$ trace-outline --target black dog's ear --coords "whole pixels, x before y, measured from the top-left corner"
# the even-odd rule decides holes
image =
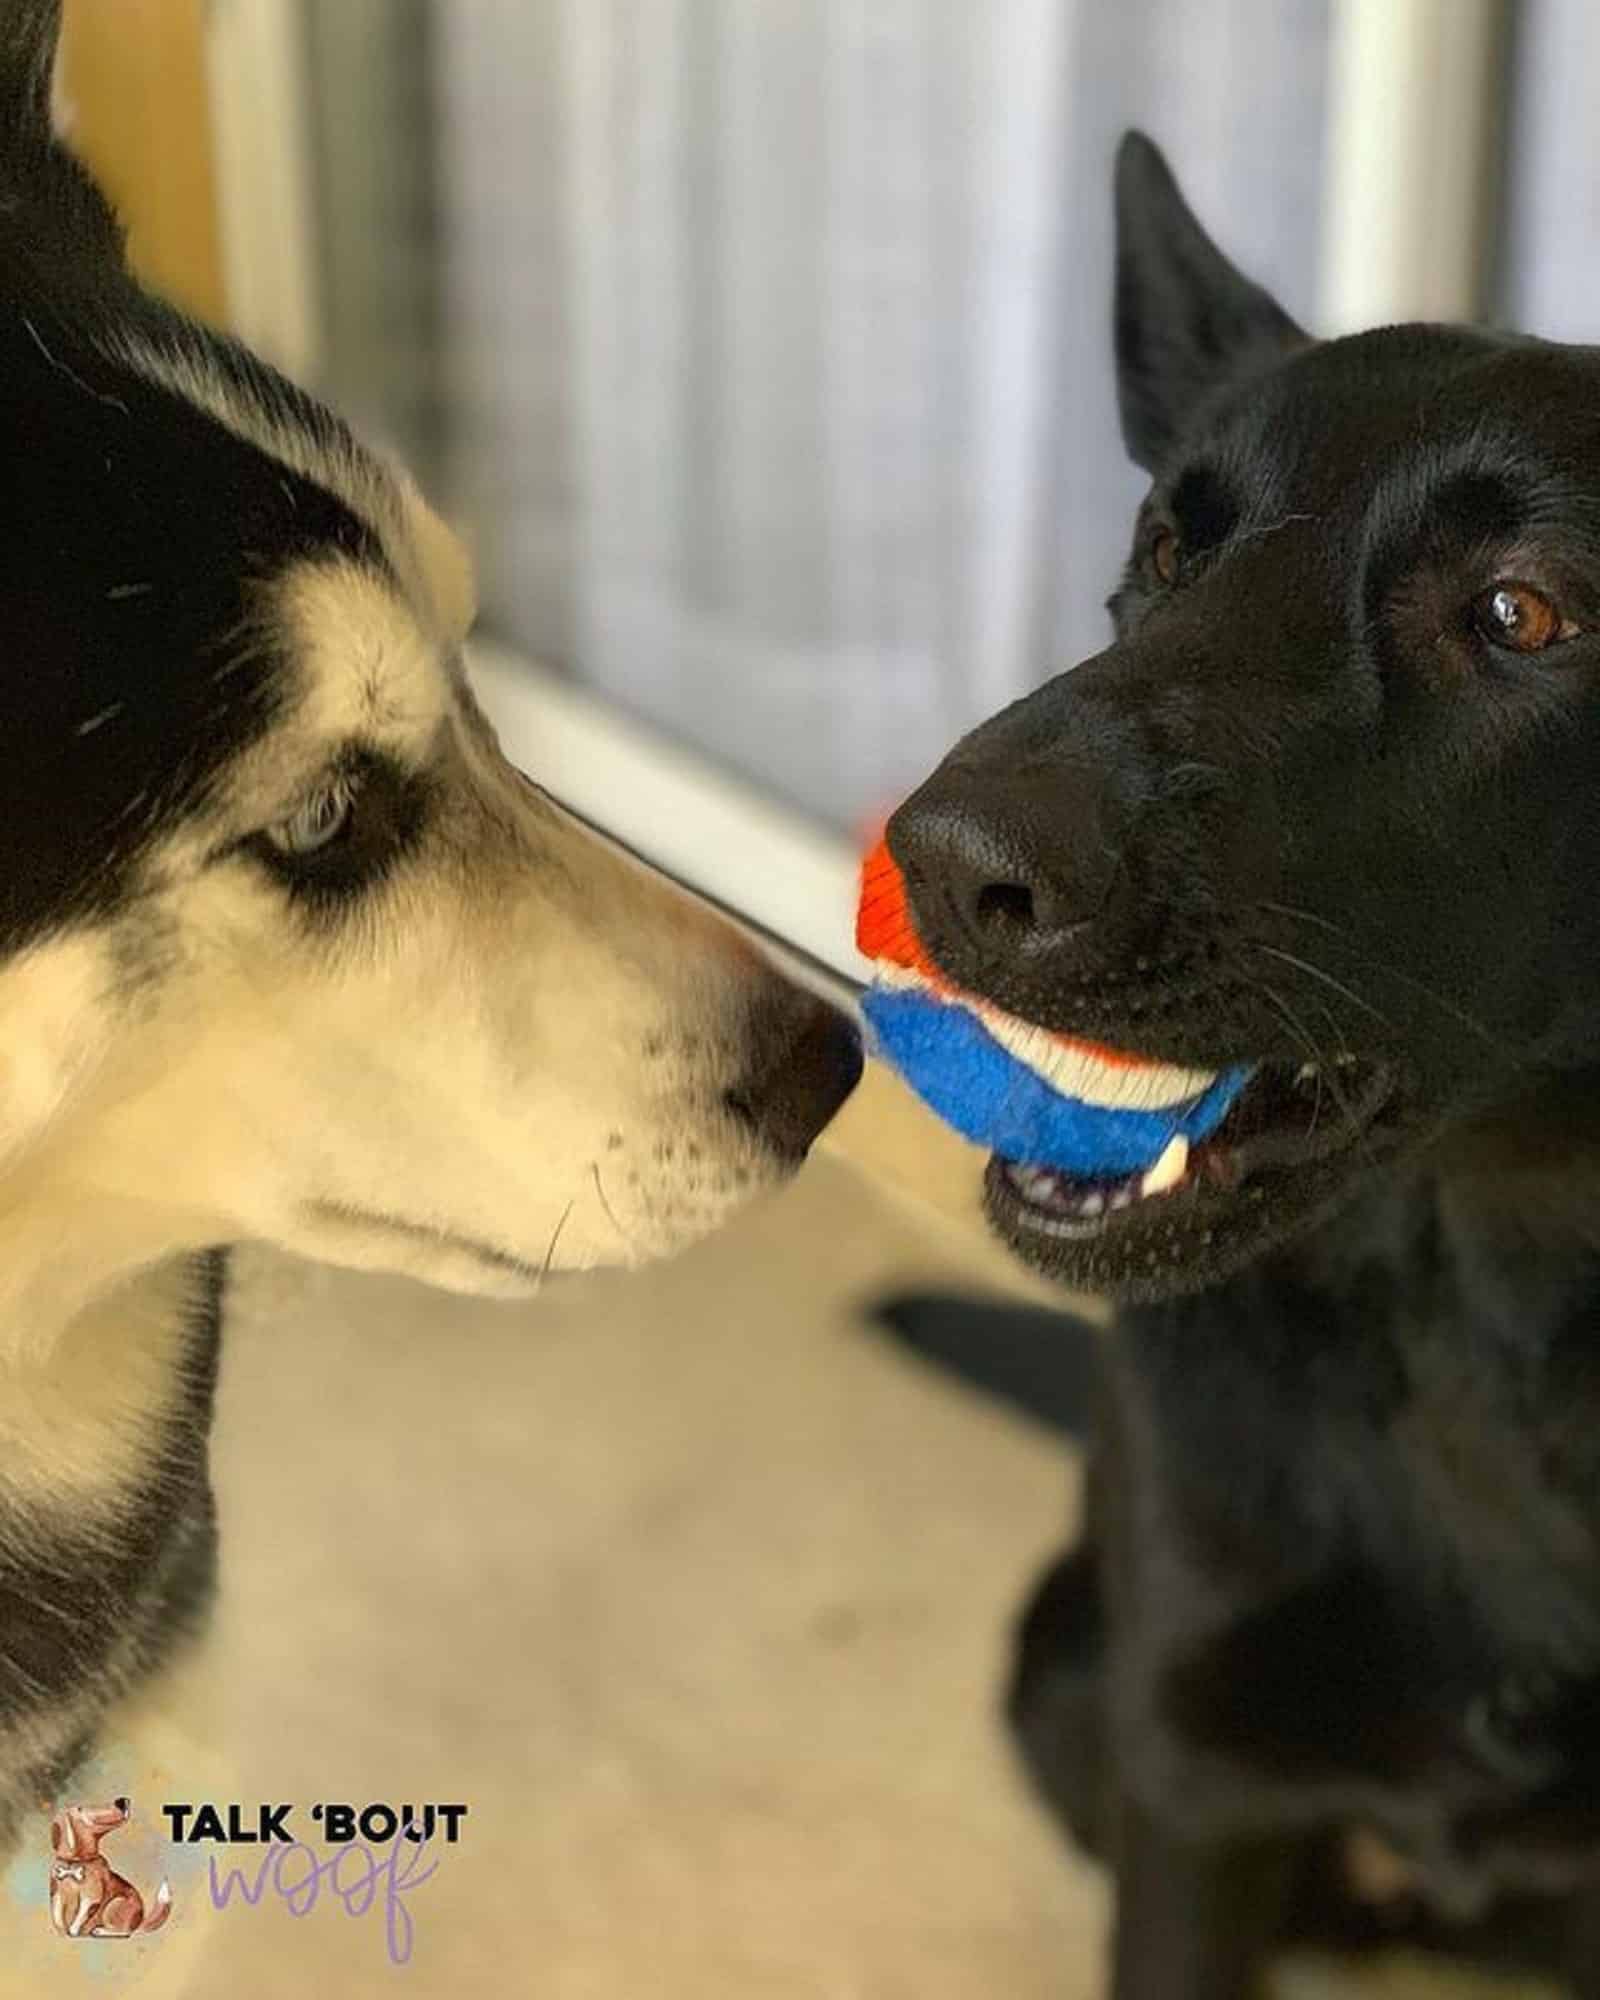
[[[1266,292],[1243,276],[1219,251],[1192,214],[1161,151],[1140,132],[1128,132],[1119,147],[1115,179],[1116,243],[1114,331],[1120,413],[1125,442],[1132,459],[1149,471],[1159,465],[1197,403],[1212,389],[1250,365],[1309,342],[1307,337]]]
[[[121,262],[123,238],[116,216],[95,183],[58,135],[53,118],[55,71],[61,24],[61,0],[0,0],[0,210],[9,210],[24,230],[48,240],[57,250]]]

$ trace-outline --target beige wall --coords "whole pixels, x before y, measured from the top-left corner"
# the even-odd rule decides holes
[[[66,0],[63,80],[73,144],[103,183],[129,227],[130,257],[143,278],[187,309],[218,324],[226,317],[212,159],[204,48],[205,0]]]

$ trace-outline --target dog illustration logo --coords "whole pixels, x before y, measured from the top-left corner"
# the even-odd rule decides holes
[[[113,1870],[100,1853],[100,1842],[127,1822],[132,1814],[129,1798],[119,1797],[106,1806],[67,1805],[51,1822],[50,1914],[55,1930],[70,1938],[126,1938],[159,1930],[171,1913],[171,1890],[163,1877],[150,1912],[136,1888]]]

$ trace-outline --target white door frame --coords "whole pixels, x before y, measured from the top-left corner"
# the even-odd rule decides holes
[[[206,16],[206,64],[225,289],[232,331],[287,373],[303,381],[314,375],[321,355],[314,174],[307,108],[303,15],[300,0],[209,0]]]
[[[1329,335],[1399,320],[1468,320],[1481,315],[1496,191],[1493,184],[1502,102],[1496,65],[1507,44],[1504,0],[1333,0],[1329,101],[1326,133],[1324,222],[1317,332]]]
[[[1334,0],[1318,329],[1328,333],[1405,318],[1470,318],[1479,311],[1492,190],[1488,176],[1499,109],[1494,58],[1501,45],[1503,0]],[[850,930],[855,861],[848,841],[501,646],[478,647],[479,674],[509,753],[580,811],[662,867],[828,965],[859,973]],[[305,102],[303,0],[211,0],[209,70],[225,265],[233,321],[239,333],[293,375],[313,375],[319,358],[315,194]]]

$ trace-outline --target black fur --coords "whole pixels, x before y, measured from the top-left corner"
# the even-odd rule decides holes
[[[1549,1969],[1600,1996],[1595,1880],[1600,1860],[1600,597],[1600,352],[1457,329],[1405,326],[1315,347],[1205,241],[1152,147],[1134,139],[1122,159],[1116,330],[1129,449],[1154,471],[1108,650],[976,731],[890,826],[925,940],[954,976],[1031,1019],[1177,1061],[1323,1063],[1330,1096],[1251,1171],[1137,1205],[1096,1230],[1054,1228],[1002,1173],[990,1177],[996,1219],[1034,1263],[1129,1300],[1110,1343],[1084,1541],[1049,1577],[1025,1623],[1012,1712],[1032,1771],[1061,1818],[1118,1870],[1118,2000],[1237,2000],[1285,1943],[1411,1941]],[[1505,581],[1535,586],[1564,621],[1550,649],[1521,654],[1484,624],[1483,595]],[[1350,1829],[1368,1828],[1411,1863],[1410,1890],[1377,1908],[1351,1893],[1341,1863]]]
[[[0,874],[0,955],[47,928],[115,907],[126,898],[139,855],[203,794],[207,781],[267,724],[288,668],[256,626],[257,586],[308,551],[382,561],[370,530],[323,487],[301,478],[129,364],[119,351],[129,342],[162,352],[202,353],[226,378],[330,444],[346,441],[338,421],[233,343],[199,328],[141,290],[122,267],[120,233],[97,189],[50,133],[45,107],[56,7],[8,0],[0,8],[0,601],[5,605],[5,659],[0,671],[0,735],[30,752],[12,760],[6,809],[6,867]]]

